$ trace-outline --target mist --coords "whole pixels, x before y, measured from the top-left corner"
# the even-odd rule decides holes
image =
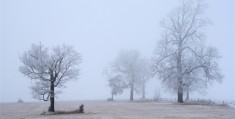
[[[107,80],[103,75],[103,69],[113,61],[121,50],[138,50],[143,57],[147,58],[151,58],[159,40],[162,30],[160,23],[168,14],[172,9],[179,5],[180,0],[166,0],[162,1],[148,0],[149,1],[133,0],[128,1],[122,0],[113,0],[115,1],[103,0],[99,1],[93,0],[80,1],[72,0],[67,1],[57,0],[48,1],[46,0],[37,1],[23,0],[19,1],[15,0],[2,0],[1,3],[0,50],[0,102],[15,102],[20,98],[26,101],[35,101],[32,97],[30,87],[32,83],[28,78],[22,75],[19,71],[19,67],[21,64],[19,57],[35,43],[41,43],[48,47],[52,47],[64,44],[73,46],[75,50],[79,52],[82,57],[81,70],[80,75],[78,80],[73,80],[65,84],[67,88],[63,88],[63,93],[58,96],[57,100],[105,100],[111,96]],[[217,47],[221,57],[218,63],[224,76],[222,83],[215,83],[208,88],[204,94],[193,93],[190,98],[203,98],[205,99],[235,101],[235,40],[235,5],[234,1],[228,0],[205,0],[208,6],[204,14],[212,21],[210,25],[206,27],[207,34],[206,45]],[[176,98],[176,94],[168,92],[161,82],[156,77],[147,81],[146,98],[152,100],[156,90],[160,90],[162,98]],[[116,99],[128,99],[129,95],[129,91],[125,89],[123,94],[115,96]],[[141,97],[141,95],[136,94],[134,98],[137,99]]]

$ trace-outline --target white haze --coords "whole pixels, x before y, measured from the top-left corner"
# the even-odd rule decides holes
[[[30,48],[32,43],[41,43],[48,47],[51,47],[62,44],[72,45],[82,56],[83,61],[81,65],[81,74],[79,80],[68,82],[62,94],[58,95],[57,100],[104,100],[110,97],[110,91],[107,80],[102,76],[103,68],[115,58],[120,50],[125,49],[129,50],[134,49],[139,50],[142,56],[149,58],[153,55],[153,51],[160,36],[162,29],[158,23],[165,18],[170,11],[180,4],[180,0],[112,0],[65,0],[40,0],[36,1],[30,0],[1,0],[1,5],[0,10],[1,15],[0,38],[0,102],[14,102],[20,98],[26,101],[33,101],[29,87],[32,81],[20,73],[18,69],[21,64],[19,58],[24,52]],[[223,82],[220,84],[216,83],[207,89],[207,94],[201,95],[197,93],[193,93],[192,98],[203,98],[215,100],[223,100],[230,101],[235,100],[235,7],[235,2],[232,0],[205,0],[204,2],[208,4],[208,8],[204,14],[213,21],[213,25],[207,26],[207,36],[206,45],[217,47],[222,57],[219,62],[220,67],[224,76]],[[156,89],[161,90],[161,97],[166,98],[174,98],[177,96],[166,91],[157,79],[151,79],[147,84],[147,92],[146,97],[152,99]],[[129,99],[129,90],[125,90],[124,94],[115,96],[115,98],[122,99]],[[134,98],[139,98],[140,96],[135,95]]]

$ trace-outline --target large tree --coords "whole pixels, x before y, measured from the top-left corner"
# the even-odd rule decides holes
[[[22,73],[29,78],[35,83],[32,87],[32,93],[34,98],[39,100],[48,101],[50,100],[50,106],[48,110],[48,111],[53,112],[55,111],[54,106],[54,101],[56,94],[61,91],[58,88],[62,88],[66,86],[64,84],[68,81],[72,79],[77,79],[79,74],[79,67],[81,62],[81,58],[80,54],[73,49],[73,47],[64,45],[62,46],[58,46],[51,49],[47,48],[46,48],[40,43],[39,45],[33,44],[32,43],[31,49],[30,49],[23,54],[20,58],[22,65],[19,69],[21,73]],[[58,90],[55,90],[56,87]]]
[[[162,34],[162,38],[160,41],[158,46],[155,50],[153,59],[154,63],[153,68],[155,74],[157,74],[158,78],[164,82],[168,87],[170,89],[178,93],[178,102],[183,103],[183,92],[187,89],[185,88],[197,89],[200,87],[205,87],[215,81],[219,81],[223,80],[218,67],[217,60],[219,58],[218,53],[216,48],[210,47],[206,48],[205,44],[204,46],[205,34],[204,27],[207,25],[208,21],[206,17],[203,17],[204,10],[203,6],[199,1],[197,4],[193,4],[192,1],[183,2],[181,6],[173,10],[166,19],[162,22],[162,26],[164,30]]]

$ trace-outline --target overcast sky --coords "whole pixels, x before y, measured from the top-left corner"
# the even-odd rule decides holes
[[[77,80],[66,83],[67,88],[58,96],[58,100],[74,100],[97,99],[106,99],[111,96],[107,81],[102,75],[103,68],[116,57],[118,52],[122,49],[134,49],[139,50],[142,56],[149,58],[153,55],[153,51],[160,36],[162,29],[159,22],[166,17],[170,11],[180,4],[180,0],[1,0],[1,5],[0,10],[1,15],[0,38],[0,102],[15,102],[19,97],[26,101],[33,101],[29,87],[31,85],[31,81],[17,70],[21,64],[19,58],[24,52],[30,48],[32,43],[41,43],[50,48],[54,46],[63,44],[72,45],[82,56],[83,61],[81,65],[81,77]],[[234,0],[204,0],[208,4],[208,8],[204,14],[213,21],[213,25],[209,25],[206,29],[207,33],[206,45],[217,47],[222,57],[219,62],[220,67],[224,76],[223,82],[219,84],[216,83],[209,88],[206,95],[199,95],[195,92],[193,97],[207,98],[219,100],[235,100],[235,8]],[[160,83],[157,79],[152,79],[148,82],[147,93],[147,98],[152,98],[156,89],[161,90],[161,97],[175,97],[176,95],[166,92],[162,87]],[[128,99],[129,90],[126,90],[124,94],[116,96],[121,99]]]

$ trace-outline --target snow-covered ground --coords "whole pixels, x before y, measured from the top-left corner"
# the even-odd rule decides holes
[[[61,101],[56,103],[56,110],[63,110],[67,111],[77,109],[81,104],[85,104],[85,113],[83,114],[54,115],[39,115],[48,108],[49,102],[45,103],[32,103],[34,102],[26,103],[0,103],[0,118],[3,119],[48,119],[46,118],[55,119],[59,118],[66,119],[64,118],[75,119],[157,119],[187,119],[191,118],[200,119],[207,119],[211,118],[220,119],[235,119],[235,109],[225,106],[220,106],[198,105],[188,105],[174,104],[167,102],[145,102],[137,101],[139,102],[119,101],[110,102],[104,101]]]
[[[235,108],[235,101],[231,101],[233,102],[229,102],[228,105],[231,107]]]

